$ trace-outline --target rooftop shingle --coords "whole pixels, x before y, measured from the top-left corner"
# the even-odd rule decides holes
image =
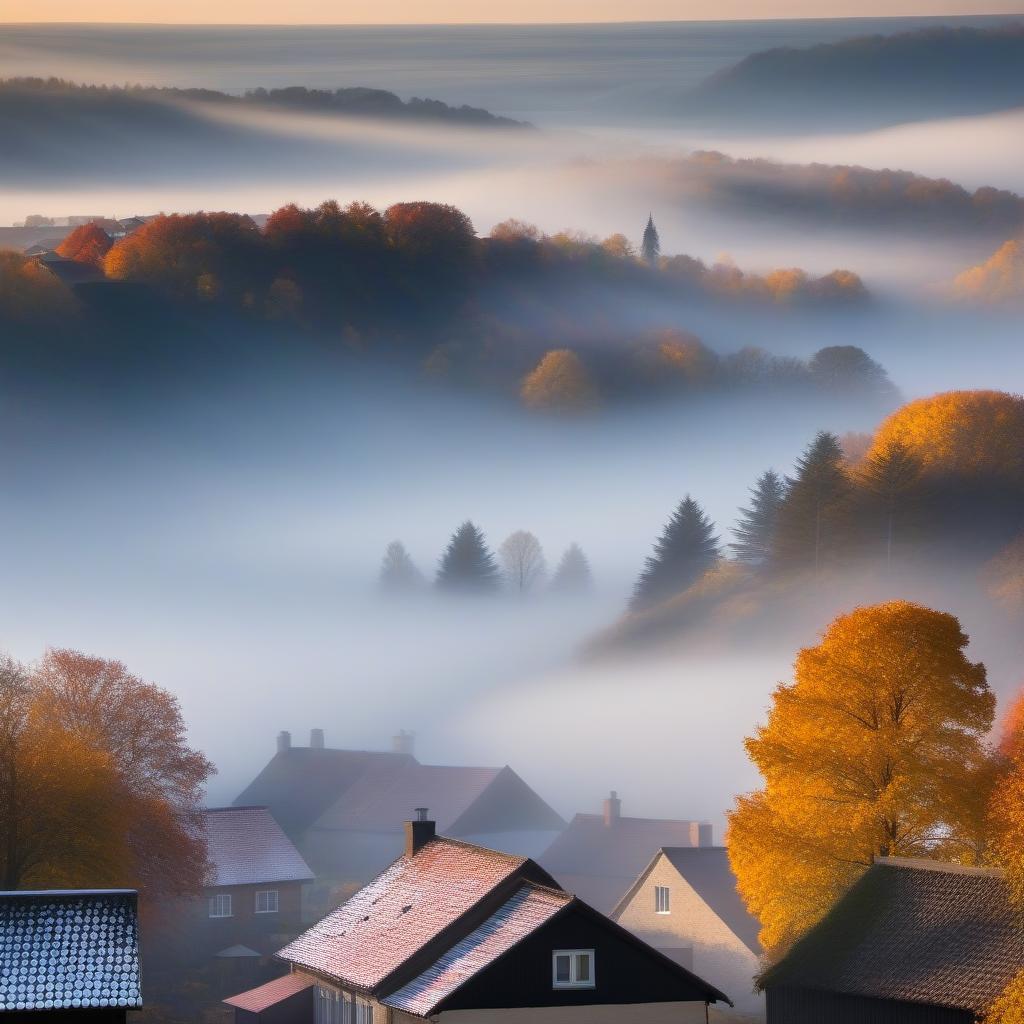
[[[290,973],[247,991],[223,1000],[224,1003],[236,1008],[255,1013],[259,1013],[313,986],[315,981],[308,976],[294,973]]]
[[[267,809],[262,807],[207,808],[202,818],[212,872],[209,884],[213,886],[231,886],[279,882],[312,880],[314,876],[306,862]]]

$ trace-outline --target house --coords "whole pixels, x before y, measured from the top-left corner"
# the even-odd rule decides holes
[[[622,817],[621,802],[614,790],[604,802],[602,815],[578,814],[538,859],[541,864],[581,898],[603,913],[611,912],[627,889],[645,868],[659,849],[665,847],[706,847],[712,844],[711,824],[690,821]]]
[[[70,288],[84,284],[92,284],[104,281],[105,277],[101,270],[90,264],[61,257],[55,251],[46,251],[35,257],[39,265],[47,270],[62,283]]]
[[[826,1020],[833,1024],[855,1024],[878,1021],[888,1024],[974,1024],[1024,965],[1024,931],[1019,914],[1011,904],[1004,874],[996,869],[972,868],[932,861],[882,857],[839,899],[830,912],[761,977],[761,986],[765,992],[768,1024],[811,1024]]]
[[[292,747],[290,733],[280,733],[276,754],[235,802],[267,805],[311,866],[320,882],[311,906],[324,913],[334,891],[334,902],[356,890],[402,852],[403,842],[401,823],[417,805],[434,807],[439,827],[448,835],[526,856],[543,849],[565,825],[564,820],[510,768],[423,765],[412,754],[412,735],[404,733],[396,737],[391,752],[327,749],[322,729],[312,729],[309,747]]]
[[[0,1016],[10,1022],[87,1021],[97,1024],[120,1024],[126,1020],[128,1012],[142,1007],[138,945],[137,893],[132,890],[73,890],[0,892]]]
[[[708,1003],[727,1000],[725,995],[564,890],[534,861],[439,835],[424,809],[417,809],[418,819],[405,823],[404,853],[364,888],[277,954],[301,978],[313,981],[313,1014],[275,1019],[330,1024],[402,1024],[426,1019],[443,1024],[585,1024],[630,1020],[634,1024],[704,1022]],[[270,1020],[268,1000],[259,998],[259,1020]]]
[[[611,911],[611,918],[665,954],[731,994],[738,1011],[763,1016],[764,998],[754,991],[754,980],[760,969],[759,923],[748,911],[738,891],[725,847],[669,847],[660,849]]]

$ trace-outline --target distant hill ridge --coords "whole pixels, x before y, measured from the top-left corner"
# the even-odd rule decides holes
[[[816,118],[828,118],[827,127],[865,127],[923,119],[999,111],[1024,106],[1024,22],[1018,21],[994,28],[939,27],[889,35],[866,36],[802,49],[787,47],[758,52],[712,76],[683,98],[682,113],[697,118],[728,118],[741,125],[756,124],[763,128],[786,127]]]

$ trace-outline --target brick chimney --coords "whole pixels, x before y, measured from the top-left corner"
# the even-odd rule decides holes
[[[713,846],[713,838],[712,825],[709,823],[690,822],[690,838],[691,846],[696,847],[709,847]]]
[[[428,818],[428,808],[415,808],[415,820],[405,821],[405,855],[409,857],[413,856],[428,842],[436,836],[436,823]]]
[[[603,801],[603,818],[605,826],[611,826],[617,822],[621,816],[621,801],[618,797],[616,791],[611,791],[609,797]]]
[[[324,749],[324,731],[320,728],[312,728],[310,734],[310,748],[320,750]]]
[[[277,752],[283,752],[288,751],[291,747],[291,736],[290,732],[282,730],[277,737]]]
[[[397,754],[402,754],[413,755],[415,742],[415,733],[403,729],[397,734],[392,737],[392,751]]]

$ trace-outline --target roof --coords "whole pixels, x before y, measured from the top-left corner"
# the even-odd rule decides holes
[[[235,944],[219,951],[214,955],[219,958],[230,959],[261,958],[263,954],[247,946],[240,944]]]
[[[565,886],[602,912],[610,912],[626,890],[646,868],[657,851],[664,847],[695,846],[694,835],[698,823],[691,821],[620,817],[607,826],[602,815],[577,814],[568,826],[539,858],[539,862]]]
[[[762,987],[795,987],[829,991],[858,996],[942,1006],[982,1014],[1024,965],[1024,926],[1010,902],[1008,888],[1002,872],[992,869],[975,869],[923,860],[886,858],[880,859],[852,886],[827,915],[760,979]]]
[[[261,1012],[312,987],[314,983],[312,978],[300,974],[290,973],[250,990],[223,1000],[229,1006],[255,1013]]]
[[[203,827],[206,835],[208,856],[212,869],[210,886],[232,886],[279,882],[312,880],[314,876],[308,865],[270,813],[265,807],[207,808],[203,814]]]
[[[631,898],[660,858],[664,857],[718,917],[753,953],[760,955],[761,947],[758,938],[760,923],[748,910],[737,889],[736,882],[725,847],[670,847],[661,849],[615,908],[616,913]]]
[[[533,863],[529,860],[440,837],[429,841],[413,856],[403,855],[349,900],[278,953],[284,959],[362,990],[370,990],[499,886]]]
[[[83,891],[0,892],[0,1011],[91,1008],[138,1008],[142,1006],[138,952],[137,897],[133,890]]]
[[[494,913],[478,927],[442,955],[423,973],[383,1000],[386,1005],[420,1016],[429,1016],[446,997],[574,901],[569,893],[525,883]]]

